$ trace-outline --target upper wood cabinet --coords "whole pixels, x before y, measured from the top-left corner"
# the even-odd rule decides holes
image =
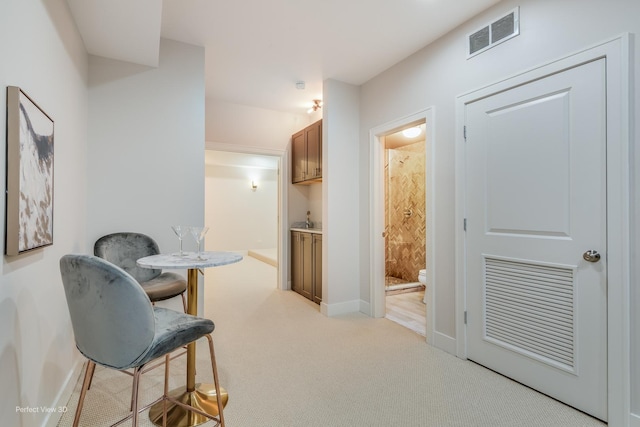
[[[292,183],[309,183],[321,181],[322,177],[322,120],[319,120],[302,130],[292,135]]]

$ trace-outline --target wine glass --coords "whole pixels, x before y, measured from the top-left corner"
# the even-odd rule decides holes
[[[201,245],[205,235],[209,229],[209,227],[197,227],[193,226],[188,228],[192,236],[196,242],[198,246],[197,259],[199,260],[203,260],[205,259],[201,257]]]
[[[179,247],[180,249],[178,254],[177,254],[180,258],[185,256],[183,251],[182,240],[184,236],[188,233],[188,227],[179,225],[173,225],[171,227],[174,232],[177,236],[179,240],[180,245]]]

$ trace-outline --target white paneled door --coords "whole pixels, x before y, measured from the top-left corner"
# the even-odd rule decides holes
[[[606,118],[605,59],[599,59],[483,98],[465,105],[466,142],[465,147],[466,272],[467,348],[468,358],[603,420],[607,419],[606,187]]]

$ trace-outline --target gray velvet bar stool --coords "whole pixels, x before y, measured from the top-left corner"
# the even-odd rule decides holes
[[[170,272],[163,272],[157,269],[150,269],[138,267],[136,263],[138,259],[160,253],[158,244],[150,237],[142,233],[124,232],[119,232],[106,235],[98,239],[94,245],[94,255],[104,259],[118,266],[134,277],[141,285],[149,297],[152,303],[172,298],[181,295],[183,304],[183,311],[187,311],[185,296],[187,285],[186,280],[178,274]]]
[[[219,407],[217,418],[178,402],[168,395],[169,353],[204,336],[208,339],[214,383],[217,395],[221,395],[211,333],[216,327],[211,320],[198,317],[168,309],[152,306],[150,299],[136,280],[122,269],[98,257],[87,255],[64,255],[60,261],[60,269],[77,348],[88,360],[86,370],[73,425],[78,427],[84,401],[96,364],[119,370],[134,368],[132,413],[120,421],[132,418],[132,427],[138,426],[138,413],[161,400],[171,401],[216,421],[219,425],[224,426],[223,408]],[[165,378],[163,395],[150,405],[138,410],[138,395],[140,375],[147,364],[160,357],[165,357]],[[172,425],[171,413],[163,412],[163,425]]]
[[[161,253],[156,241],[149,236],[141,233],[127,232],[117,232],[100,237],[94,244],[94,255],[103,259],[119,267],[132,276],[141,286],[149,298],[152,304],[178,296],[182,297],[183,312],[187,311],[185,295],[187,286],[186,280],[180,275],[172,272],[163,272],[158,269],[141,268],[137,266],[137,260],[144,257]],[[157,363],[146,368],[143,373],[161,365],[163,363]],[[172,359],[186,353],[182,352],[174,355]],[[132,375],[129,371],[123,370],[124,373]],[[91,377],[88,385],[91,387]]]

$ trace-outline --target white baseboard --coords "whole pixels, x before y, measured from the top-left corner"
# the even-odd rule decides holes
[[[56,408],[56,410],[48,413],[42,425],[44,427],[56,427],[58,424],[67,407],[67,404],[77,383],[78,379],[81,374],[85,359],[86,358],[78,356],[72,369],[69,373],[58,395],[54,401],[53,408]]]
[[[455,356],[456,354],[456,339],[449,336],[436,331],[434,331],[433,336],[433,346],[442,350]]]
[[[360,311],[360,300],[353,300],[344,302],[332,304],[327,304],[324,302],[321,303],[321,313],[329,317],[345,314],[352,313]]]
[[[359,303],[360,308],[359,311],[364,314],[368,316],[373,317],[372,315],[370,303],[362,300],[360,300]]]
[[[252,257],[277,268],[278,266],[278,262],[277,260],[270,257],[262,254],[258,252],[252,250],[248,250],[247,255],[248,256]]]

